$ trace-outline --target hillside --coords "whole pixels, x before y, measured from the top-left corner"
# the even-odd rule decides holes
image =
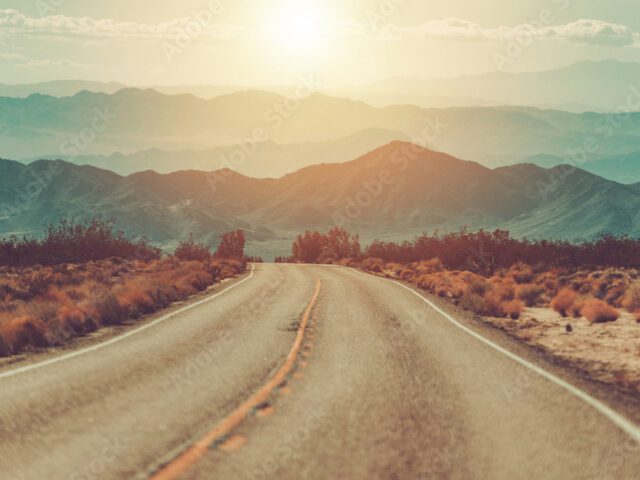
[[[131,235],[145,235],[158,244],[169,246],[193,232],[197,238],[214,243],[221,232],[236,228],[246,229],[253,248],[261,252],[285,252],[290,238],[304,229],[327,229],[337,223],[362,234],[364,238],[407,238],[425,231],[458,229],[462,227],[507,229],[520,236],[576,239],[593,237],[603,232],[640,234],[640,185],[621,185],[568,165],[549,169],[526,164],[492,170],[478,164],[402,142],[393,142],[350,162],[311,166],[277,179],[255,179],[225,169],[210,173],[192,170],[163,174],[147,171],[124,177],[105,170],[61,162],[39,161],[27,166],[9,161],[0,161],[0,233],[36,233],[61,217],[87,219],[97,214],[107,218],[116,218],[120,227]],[[53,165],[58,172],[40,188],[33,188],[34,179],[46,178]]]

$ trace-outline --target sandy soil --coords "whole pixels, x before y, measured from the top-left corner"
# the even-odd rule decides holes
[[[483,318],[487,322],[504,329],[510,334],[567,362],[580,369],[593,379],[603,382],[618,385],[626,389],[640,392],[640,326],[633,315],[623,311],[621,318],[614,322],[602,324],[592,324],[584,318],[563,318],[556,312],[549,308],[527,308],[521,319],[517,320],[498,318]],[[566,325],[571,325],[571,331],[567,332]]]

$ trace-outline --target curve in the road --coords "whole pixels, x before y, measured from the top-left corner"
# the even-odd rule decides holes
[[[413,289],[392,279],[391,282],[409,291],[420,299],[430,307],[436,311],[456,327],[493,349],[558,386],[564,389],[590,406],[617,426],[634,440],[640,443],[640,428],[631,421],[621,415],[601,401],[593,397],[584,391],[540,367],[532,363],[504,348],[488,339],[461,323],[431,301]],[[369,275],[355,269],[351,269],[363,275]]]

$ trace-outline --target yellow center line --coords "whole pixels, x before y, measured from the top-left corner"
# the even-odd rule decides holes
[[[293,370],[303,342],[306,328],[312,311],[320,294],[321,283],[318,279],[314,294],[302,317],[293,346],[284,363],[272,378],[255,393],[227,416],[210,431],[175,459],[163,467],[151,477],[151,480],[173,480],[178,478],[187,471],[206,454],[209,449],[215,442],[228,435],[243,422],[254,409],[267,401],[277,387],[285,383],[288,376]]]

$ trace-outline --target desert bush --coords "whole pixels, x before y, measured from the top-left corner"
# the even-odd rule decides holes
[[[528,283],[530,284],[526,284],[520,285],[516,288],[516,298],[524,302],[527,307],[533,307],[537,305],[539,300],[541,296],[544,292],[545,288],[539,285]]]
[[[551,302],[551,308],[558,312],[563,317],[567,317],[570,309],[574,304],[577,298],[577,293],[573,290],[569,288],[563,288]]]
[[[9,355],[36,348],[62,343],[73,337],[85,334],[103,326],[118,325],[147,313],[151,313],[205,289],[217,281],[241,273],[246,266],[242,260],[215,259],[208,262],[178,259],[174,257],[146,261],[108,259],[80,264],[59,265],[54,269],[47,267],[4,268],[0,270],[0,301],[0,356]],[[26,286],[23,291],[18,283]]]
[[[232,259],[243,260],[245,256],[244,254],[245,240],[245,234],[243,230],[236,230],[236,231],[225,233],[221,236],[220,243],[215,253],[215,257],[219,259]]]
[[[515,282],[519,284],[527,284],[532,282],[534,278],[534,273],[532,267],[528,265],[518,262],[510,268],[507,274],[514,279]]]
[[[630,286],[626,292],[624,297],[623,304],[624,308],[625,308],[631,312],[640,312],[640,285],[636,283]]]
[[[591,299],[584,303],[582,310],[582,315],[587,318],[588,321],[592,323],[603,323],[616,321],[620,316],[620,312],[602,300],[596,299]]]
[[[524,310],[524,303],[521,301],[516,299],[509,302],[504,305],[504,311],[510,318],[514,320],[519,319]]]
[[[500,296],[498,292],[490,290],[485,293],[484,300],[484,307],[482,312],[477,312],[487,316],[498,317],[504,317],[507,315],[505,309],[505,303]]]
[[[131,259],[135,258],[147,260],[159,257],[160,251],[143,239],[136,241],[128,240],[123,232],[114,230],[115,221],[106,222],[97,218],[87,223],[76,223],[63,220],[56,225],[50,225],[42,239],[24,238],[20,239],[13,237],[0,240],[0,265],[20,266],[37,265],[53,265],[72,262],[85,262],[115,257]]]
[[[463,291],[463,293],[459,300],[459,305],[463,308],[467,310],[475,313],[479,315],[484,315],[485,309],[485,301],[484,297],[471,289],[467,287]]]
[[[382,259],[374,257],[368,257],[361,261],[361,268],[365,270],[374,272],[378,273],[381,272],[384,265],[384,261]]]
[[[180,242],[173,255],[178,259],[185,261],[210,261],[212,256],[212,255],[208,246],[202,243],[198,243],[194,241],[191,234],[188,239],[188,240]]]
[[[316,231],[307,231],[297,237],[294,242],[292,248],[292,260],[307,263],[331,263],[344,258],[358,258],[361,254],[361,249],[358,235],[352,235],[342,228],[335,227],[326,234],[322,234]]]

